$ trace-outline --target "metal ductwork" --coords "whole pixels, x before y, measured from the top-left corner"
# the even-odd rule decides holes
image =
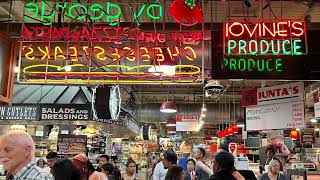
[[[229,106],[228,102],[223,104],[207,104],[206,109],[207,107],[206,116],[203,120],[208,124],[213,124],[211,125],[222,123],[228,121],[229,119],[234,120],[234,108],[233,103],[230,104],[231,116],[229,112]],[[139,122],[154,123],[166,123],[167,120],[171,118],[175,118],[175,113],[171,114],[161,113],[160,108],[161,104],[149,103],[151,104],[142,104],[138,106]],[[196,104],[177,104],[177,110],[178,110],[177,114],[186,115],[200,115],[201,111],[202,104],[198,103]],[[243,119],[243,112],[241,109],[241,104],[237,103],[236,102],[235,107],[236,120]]]

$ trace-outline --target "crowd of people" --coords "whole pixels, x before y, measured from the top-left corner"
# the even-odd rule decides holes
[[[34,155],[35,149],[35,145],[30,135],[24,132],[14,132],[2,136],[0,140],[0,160],[3,164],[3,168],[7,171],[7,179],[20,180],[142,180],[142,178],[138,173],[137,163],[133,159],[128,159],[125,172],[121,174],[118,168],[109,163],[109,156],[103,154],[99,159],[98,167],[96,169],[85,154],[77,154],[72,160],[66,159],[58,159],[58,154],[54,152],[50,152],[46,155],[48,167],[40,168],[35,161]],[[189,154],[186,154],[178,160],[177,154],[171,149],[164,151],[159,162],[155,164],[153,171],[152,178],[154,180],[221,180],[252,180],[256,179],[253,173],[249,174],[238,171],[234,168],[235,160],[234,156],[225,149],[221,149],[214,156],[211,163],[205,161],[206,152],[204,148],[199,147],[194,158],[189,158]],[[264,174],[259,178],[262,180],[284,180],[287,178],[279,172],[282,170],[281,161],[274,157],[275,152],[271,147],[266,150],[268,158],[263,168]]]

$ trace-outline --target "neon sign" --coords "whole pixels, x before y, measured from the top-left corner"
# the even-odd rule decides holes
[[[304,20],[257,20],[239,21],[229,20],[224,23],[224,54],[229,55],[300,55],[307,54],[306,26]]]
[[[261,59],[252,57],[247,59],[243,58],[224,58],[224,65],[227,69],[228,71],[249,72],[282,72],[284,67],[283,63],[281,58],[277,58],[275,59],[269,58]]]
[[[107,22],[109,26],[115,26],[119,25],[119,20],[121,16],[123,11],[119,5],[111,2],[105,2],[104,4],[96,3],[92,3],[88,5],[79,3],[52,3],[41,1],[41,5],[33,2],[27,2],[25,6],[25,13],[24,18],[29,19],[36,19],[40,17],[43,25],[50,25],[55,21],[57,16],[57,12],[61,11],[64,16],[64,19],[69,19],[79,21],[86,21],[87,16],[93,22]],[[136,21],[139,21],[142,14],[144,13],[148,16],[150,20],[158,20],[162,19],[163,15],[163,9],[160,4],[152,3],[143,3],[138,11],[134,11],[132,7],[127,3],[122,6],[127,6],[133,14]]]
[[[67,27],[60,27],[62,28],[53,27],[51,28],[47,26],[33,27],[29,28],[24,26],[22,30],[22,41],[37,42],[88,42],[97,43],[101,42],[105,43],[112,42],[119,43],[125,41],[136,41],[148,43],[165,43],[170,40],[177,43],[198,43],[203,40],[203,36],[202,32],[155,32],[135,31],[127,26],[123,28],[119,27],[99,26],[97,25],[91,28],[83,26],[84,27],[75,27],[71,29]]]

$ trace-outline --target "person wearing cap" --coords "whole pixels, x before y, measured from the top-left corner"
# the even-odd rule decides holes
[[[76,155],[73,159],[74,165],[79,169],[83,180],[108,180],[107,176],[103,173],[97,172],[94,167],[85,154],[82,154],[84,153]]]

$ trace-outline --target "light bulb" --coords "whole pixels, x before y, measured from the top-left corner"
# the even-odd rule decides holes
[[[67,65],[68,66],[64,66],[66,67],[64,68],[66,72],[70,72],[72,69],[72,67]]]
[[[14,72],[17,73],[20,71],[19,67],[15,66],[14,68]]]
[[[312,123],[316,123],[317,121],[317,119],[313,118],[310,120]]]
[[[201,109],[201,111],[205,112],[206,110],[207,112],[207,109],[204,103]]]

